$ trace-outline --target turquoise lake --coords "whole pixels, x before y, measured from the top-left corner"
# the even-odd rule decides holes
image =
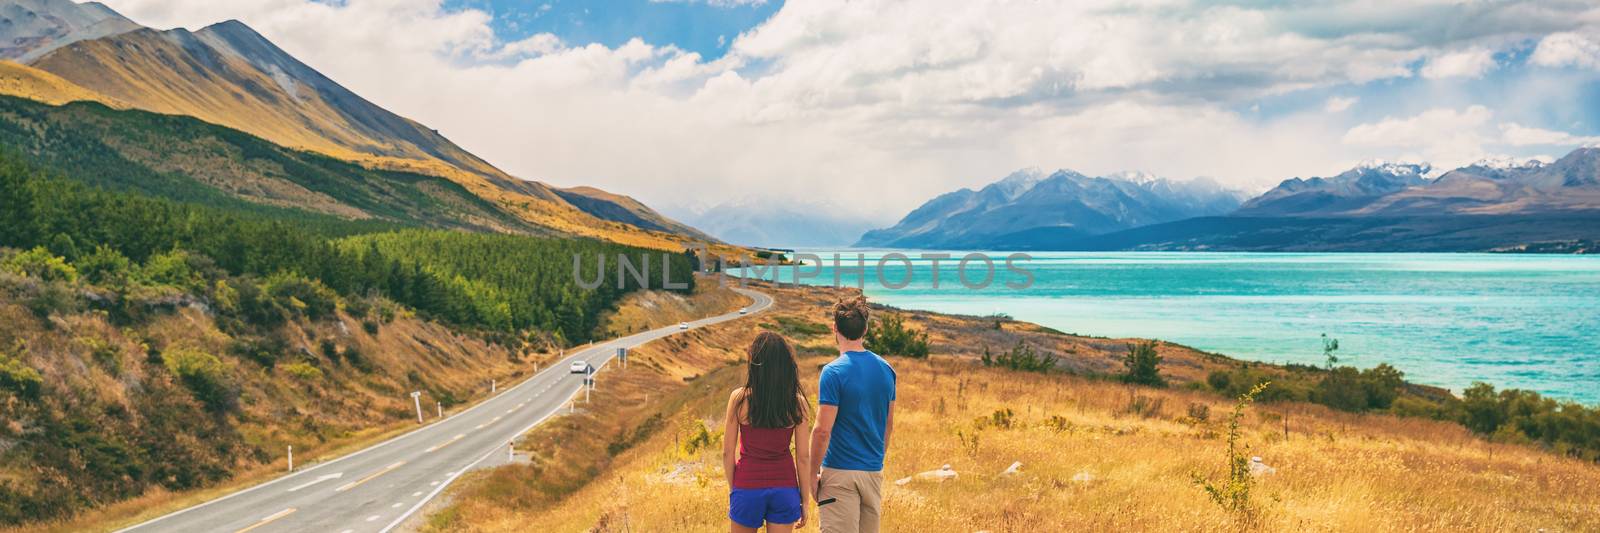
[[[905,308],[974,315],[1002,313],[1064,331],[1097,336],[1158,338],[1247,360],[1322,364],[1320,333],[1339,339],[1341,363],[1364,367],[1386,362],[1406,372],[1408,380],[1460,390],[1478,380],[1503,388],[1520,388],[1594,405],[1600,401],[1600,257],[1481,254],[1295,254],[1198,252],[1038,253],[1016,264],[1034,275],[1032,287],[1016,290],[1004,285],[1025,278],[1004,268],[1006,252],[986,252],[995,262],[995,278],[988,288],[972,290],[957,281],[957,261],[968,252],[901,251],[913,263],[910,285],[900,289],[884,288],[877,279],[877,260],[893,250],[848,250],[839,252],[843,266],[852,267],[861,253],[868,267],[865,291],[874,302]],[[822,257],[819,275],[802,283],[834,284],[833,251],[801,250]],[[882,273],[888,283],[899,285],[906,276],[905,262],[887,261]],[[953,258],[939,261],[939,288],[932,287],[934,270],[922,253],[949,253]],[[985,264],[977,260],[968,264],[969,282],[982,282]],[[840,268],[841,285],[857,286],[858,275]],[[782,281],[791,281],[794,272],[781,270]]]

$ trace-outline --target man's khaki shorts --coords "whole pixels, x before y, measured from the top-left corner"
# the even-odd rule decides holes
[[[821,471],[820,486],[817,497],[819,501],[834,497],[836,501],[819,508],[820,529],[821,533],[878,533],[880,525],[883,477],[881,472],[830,469],[825,468]]]

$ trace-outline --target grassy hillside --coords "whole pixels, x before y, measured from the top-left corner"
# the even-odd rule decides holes
[[[901,385],[886,474],[887,531],[1162,530],[1414,530],[1418,531],[1583,530],[1600,521],[1600,467],[1559,447],[1529,446],[1527,438],[1489,438],[1455,421],[1383,412],[1352,413],[1296,399],[1316,388],[1315,371],[1245,364],[1173,345],[1157,344],[1165,387],[1131,386],[1116,379],[1129,339],[1083,338],[1001,318],[902,313],[908,328],[928,333],[932,358],[892,357]],[[519,443],[532,462],[473,475],[420,526],[429,531],[709,531],[726,529],[726,489],[720,465],[720,419],[727,392],[742,381],[741,350],[759,327],[779,331],[801,345],[803,379],[814,384],[818,367],[834,356],[819,311],[833,295],[825,291],[783,289],[773,315],[701,329],[679,343],[658,343],[635,349],[630,370],[610,370],[590,409],[535,430]],[[1277,472],[1256,477],[1241,513],[1212,502],[1196,479],[1215,482],[1227,476],[1230,389],[1211,384],[1217,372],[1274,381],[1261,402],[1243,408],[1238,443],[1243,457],[1258,456]],[[1063,360],[1055,373],[1024,372],[980,363],[985,346],[1016,346],[1018,342]],[[960,475],[955,481],[899,480],[949,464]],[[1396,393],[1417,402],[1438,392],[1421,389]],[[1019,475],[1001,475],[1014,462],[1022,462]]]
[[[9,61],[0,61],[0,94],[16,96],[54,105],[59,105],[75,101],[94,101],[117,107],[124,106],[113,99],[84,88],[53,74],[31,67]]]
[[[0,526],[68,517],[141,496],[146,507],[161,503],[159,493],[208,487],[272,463],[290,443],[308,457],[405,419],[404,391],[421,389],[448,406],[475,395],[483,380],[523,372],[530,357],[599,335],[599,315],[641,285],[635,280],[584,291],[571,281],[573,258],[666,257],[674,262],[670,276],[655,268],[645,273],[649,286],[662,287],[667,278],[694,287],[687,257],[583,239],[555,239],[431,230],[392,231],[394,226],[304,215],[229,209],[88,187],[0,155],[0,324],[0,501]]]
[[[526,233],[539,229],[448,180],[421,174],[373,170],[326,156],[283,148],[247,134],[186,117],[113,109],[94,103],[75,103],[57,107],[13,97],[0,97],[0,143],[39,165],[93,185],[221,207],[264,211],[254,204],[286,210],[300,210],[351,220],[375,219],[396,224]]]

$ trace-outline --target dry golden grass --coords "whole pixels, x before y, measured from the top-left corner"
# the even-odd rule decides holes
[[[113,107],[125,107],[125,105],[113,99],[82,87],[48,72],[10,61],[0,61],[0,94],[10,95],[42,102],[51,105],[59,105],[74,101],[94,101],[104,103]]]
[[[966,357],[938,355],[928,361],[892,359],[901,381],[897,420],[885,474],[886,531],[1194,530],[1459,531],[1585,531],[1600,528],[1600,467],[1524,447],[1486,443],[1455,424],[1378,415],[1351,415],[1308,404],[1266,404],[1248,407],[1241,442],[1278,472],[1258,478],[1249,521],[1221,510],[1193,482],[1194,473],[1214,479],[1225,473],[1224,438],[1230,401],[1208,393],[1141,388],[1060,374],[1040,375],[985,368]],[[670,427],[594,469],[586,486],[548,494],[534,501],[517,496],[538,480],[511,476],[494,485],[495,498],[486,500],[476,481],[458,491],[458,503],[434,518],[430,528],[442,531],[726,531],[726,491],[716,444],[689,453],[684,446],[704,423],[716,438],[721,397],[738,381],[737,368],[711,358],[702,364],[728,370],[711,374],[720,387],[705,387],[702,399],[677,398]],[[821,303],[832,294],[779,291],[780,315],[816,321]],[[891,482],[948,464],[961,474],[951,482],[914,481],[902,487]],[[574,456],[561,439],[529,439],[539,457]],[[662,345],[654,357],[707,357],[698,340],[680,347]],[[754,330],[731,324],[715,338],[734,345]],[[809,382],[828,355],[811,355],[801,365]],[[822,338],[798,338],[808,354],[816,354]],[[1000,476],[1013,461],[1023,462],[1020,476]],[[968,319],[937,317],[953,328]],[[968,329],[984,329],[986,321],[971,319]]]
[[[524,353],[520,361],[503,347],[457,333],[444,326],[403,316],[381,326],[376,335],[365,332],[360,321],[341,314],[337,320],[311,324],[289,324],[279,331],[293,351],[319,352],[322,341],[331,341],[339,350],[357,349],[375,370],[367,373],[347,365],[323,364],[321,378],[308,380],[292,377],[285,369],[293,355],[271,370],[228,356],[230,381],[239,385],[239,411],[230,416],[230,424],[245,441],[264,451],[259,457],[240,457],[230,468],[233,477],[218,486],[175,494],[155,487],[139,497],[94,509],[68,520],[27,526],[17,531],[78,531],[109,530],[181,508],[278,475],[284,465],[285,446],[293,445],[300,466],[335,457],[415,427],[410,400],[403,394],[418,387],[450,395],[463,404],[487,397],[489,378],[510,384],[531,374],[531,362],[553,360],[554,354]],[[47,329],[15,303],[0,302],[0,323],[8,324],[0,339],[24,339],[29,349],[25,363],[39,371],[50,390],[69,391],[74,398],[132,411],[131,389],[150,379],[141,344],[165,348],[193,348],[220,355],[229,353],[230,337],[219,330],[206,313],[186,308],[131,329],[117,328],[100,314],[87,313],[53,317]],[[92,357],[94,343],[114,347],[121,371],[113,374]],[[0,465],[0,477],[21,473],[15,465]],[[427,376],[425,386],[414,382],[413,376]]]

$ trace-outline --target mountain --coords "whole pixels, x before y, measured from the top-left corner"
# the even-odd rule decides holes
[[[435,130],[395,114],[363,98],[296,59],[242,23],[228,20],[193,32],[181,28],[163,31],[141,27],[95,3],[78,4],[65,0],[3,0],[0,7],[14,22],[0,25],[0,42],[16,44],[8,55],[117,105],[168,114],[185,115],[250,133],[285,147],[314,151],[370,167],[444,177],[527,222],[555,232],[662,249],[676,249],[702,235],[680,231],[683,224],[658,222],[652,229],[631,225],[640,218],[592,201],[577,206],[546,184],[513,177],[449,141]]]
[[[25,62],[65,45],[82,40],[98,38],[133,30],[141,27],[108,7],[97,2],[78,4],[69,0],[11,0],[0,4],[0,35],[5,36],[0,42],[0,59]]]
[[[1069,170],[1059,170],[1047,175],[1036,169],[1025,168],[979,190],[963,189],[939,196],[917,208],[892,227],[866,232],[855,245],[860,246],[905,248],[990,248],[1023,244],[1034,235],[1047,234],[1053,238],[1096,235],[1144,225],[1229,212],[1238,207],[1242,194],[1224,188],[1211,179],[1176,181],[1138,173],[1125,173],[1104,177],[1091,177]]]
[[[17,96],[53,105],[59,105],[75,101],[96,101],[115,107],[127,107],[126,105],[75,84],[45,71],[9,61],[0,60],[0,94]]]
[[[1600,148],[1580,148],[1549,164],[1538,160],[1487,159],[1426,180],[1427,165],[1364,164],[1331,178],[1292,179],[1250,201],[1231,215],[1206,217],[1146,226],[1095,236],[1037,230],[1023,238],[1001,242],[1022,249],[1083,250],[1344,251],[1541,251],[1595,253],[1594,243],[1600,240]]]
[[[556,194],[569,203],[595,216],[605,219],[629,224],[644,229],[689,236],[699,241],[708,243],[719,242],[716,238],[690,226],[667,217],[631,197],[608,192],[594,187],[581,186],[568,188],[555,189]]]
[[[846,214],[839,208],[827,204],[791,202],[777,204],[750,199],[744,199],[722,203],[711,207],[680,208],[675,215],[729,243],[751,246],[789,248],[804,247],[845,247],[856,241],[873,224]]]
[[[93,101],[54,106],[16,97],[0,96],[0,144],[7,154],[23,155],[36,165],[102,188],[132,191],[187,202],[244,211],[268,211],[301,219],[293,211],[347,220],[489,232],[530,234],[544,231],[449,180],[430,175],[369,168],[321,154],[285,148],[246,133],[183,116],[157,114],[144,111],[112,109]]]
[[[1431,168],[1426,164],[1402,164],[1374,161],[1365,163],[1332,177],[1292,178],[1263,194],[1244,203],[1236,214],[1255,216],[1309,215],[1323,215],[1359,209],[1385,196],[1428,183],[1424,176]]]

